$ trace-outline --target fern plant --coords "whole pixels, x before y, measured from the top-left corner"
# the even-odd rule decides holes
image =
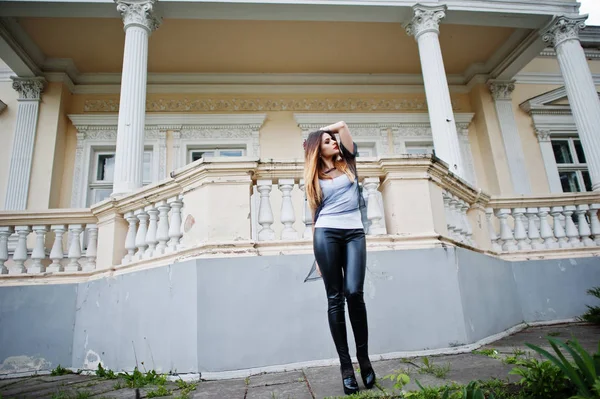
[[[588,311],[580,317],[580,320],[585,321],[596,324],[600,324],[600,306],[593,306],[587,305]],[[586,291],[588,294],[597,298],[600,299],[600,287],[595,287]]]

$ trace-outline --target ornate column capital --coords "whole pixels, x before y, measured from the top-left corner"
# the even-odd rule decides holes
[[[540,142],[550,142],[551,140],[550,136],[550,132],[546,130],[535,129],[536,135],[539,143]]]
[[[551,44],[556,48],[560,46],[563,43],[569,40],[579,40],[579,31],[585,28],[585,21],[588,16],[574,17],[574,18],[563,16],[559,16],[552,21],[548,26],[541,30],[542,40]]]
[[[13,81],[12,87],[19,93],[19,100],[40,100],[42,91],[43,91],[45,83],[45,79],[41,77],[23,78],[15,77],[10,77]]]
[[[511,95],[515,88],[515,81],[501,81],[491,80],[487,83],[494,100],[511,100]]]
[[[123,20],[125,30],[132,26],[136,26],[144,28],[150,33],[157,29],[162,21],[162,19],[155,14],[154,6],[157,0],[114,0],[117,5],[117,9],[121,15]]]
[[[447,8],[445,5],[441,6],[428,6],[417,4],[413,8],[414,14],[412,20],[404,26],[408,35],[413,36],[417,39],[423,34],[429,32],[434,32],[439,35],[439,23],[446,15]]]

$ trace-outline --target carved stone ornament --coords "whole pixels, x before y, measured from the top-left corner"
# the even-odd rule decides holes
[[[432,7],[420,5],[413,6],[414,14],[413,19],[405,27],[407,34],[413,36],[417,39],[421,35],[427,32],[434,32],[439,34],[439,27],[440,21],[446,16],[446,6],[434,6]]]
[[[511,95],[515,88],[514,81],[491,81],[487,83],[492,95],[495,100],[511,100]]]
[[[145,28],[151,32],[157,29],[161,22],[161,18],[155,15],[154,6],[156,0],[114,0],[117,4],[117,9],[121,15],[123,20],[125,30],[131,26],[139,26]]]
[[[12,77],[13,82],[12,86],[19,94],[20,99],[36,100],[40,100],[41,94],[44,88],[45,78],[22,78]]]
[[[536,134],[539,142],[549,142],[551,141],[550,136],[551,138],[550,133],[549,131],[536,129]]]
[[[329,99],[315,98],[293,99],[263,99],[259,98],[249,99],[233,98],[229,99],[165,99],[147,100],[146,105],[146,112],[215,112],[224,113],[228,112],[273,111],[320,112],[374,112],[397,111],[427,111],[426,99],[385,99],[377,98]],[[119,112],[119,100],[102,100],[90,99],[84,101],[84,112]],[[460,101],[453,101],[453,110],[459,112],[462,108]]]
[[[542,37],[543,41],[550,43],[556,48],[560,46],[563,43],[569,40],[579,40],[579,31],[585,28],[585,21],[588,17],[579,17],[573,18],[562,16],[556,19],[547,29],[542,32]]]

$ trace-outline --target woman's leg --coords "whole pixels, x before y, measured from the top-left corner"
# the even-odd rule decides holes
[[[328,300],[328,317],[330,330],[341,362],[342,372],[352,371],[352,364],[347,341],[347,336],[345,318],[344,281],[342,267],[345,262],[345,243],[343,239],[343,230],[323,228],[316,228],[314,232],[313,245],[315,258],[319,266],[323,278]]]
[[[357,348],[357,358],[361,367],[361,371],[366,368],[370,368],[371,366],[368,356],[368,331],[367,314],[364,299],[363,289],[366,271],[366,243],[364,231],[361,229],[348,231],[345,248],[346,252],[345,277],[345,296],[348,304],[349,316],[351,322]]]

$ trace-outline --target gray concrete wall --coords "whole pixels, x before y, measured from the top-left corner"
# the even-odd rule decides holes
[[[513,274],[513,270],[510,263],[460,248],[456,250],[458,269],[458,277],[462,305],[465,316],[464,322],[467,333],[467,342],[472,343],[505,330],[524,321],[521,304],[521,300]]]
[[[78,286],[74,284],[43,286],[24,286],[4,287],[0,288],[0,375],[21,372],[28,372],[55,367],[59,364],[68,368],[71,364],[71,356],[75,318],[75,309]]]
[[[585,305],[600,305],[594,298],[586,294],[587,289],[600,285],[600,258],[585,258],[514,262],[512,266],[525,320],[529,322],[555,320],[577,317],[584,313],[587,309]]]
[[[196,266],[194,261],[118,276],[114,278],[96,280],[80,285],[77,303],[73,344],[73,367],[96,368],[100,359],[105,367],[115,370],[130,370],[137,365],[141,368],[154,369],[160,372],[178,371],[185,372],[197,372],[198,361],[196,354],[197,323],[199,314],[196,298]]]
[[[58,364],[79,368],[96,368],[99,361],[112,370],[131,370],[135,365],[163,372],[214,372],[335,358],[336,354],[327,323],[327,303],[322,281],[303,283],[312,261],[309,255],[281,256],[192,260],[168,266],[73,285],[0,287],[0,363],[0,370],[12,367],[12,371],[36,368],[54,368]],[[365,292],[370,330],[370,350],[372,354],[440,348],[470,343],[505,330],[523,321],[554,320],[578,316],[584,312],[586,303],[593,303],[584,290],[600,284],[600,258],[509,263],[463,249],[441,248],[435,249],[371,252],[368,256]],[[354,347],[350,324],[348,323],[350,347]]]

